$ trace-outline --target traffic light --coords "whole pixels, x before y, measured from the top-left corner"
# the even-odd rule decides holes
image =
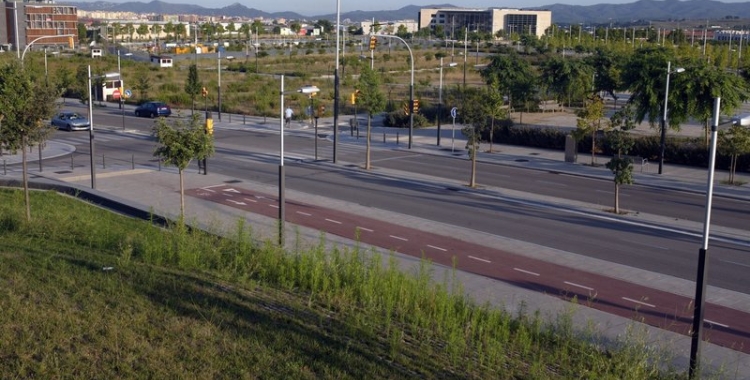
[[[350,101],[352,105],[355,105],[357,101],[357,98],[360,92],[360,90],[356,90],[351,94],[350,99]]]
[[[71,36],[69,36],[68,39],[68,44],[70,49],[74,49],[75,47],[74,38]]]
[[[205,98],[206,96],[207,98],[208,93],[207,89],[204,87],[202,87],[201,96]]]
[[[207,120],[206,118],[205,131],[208,135],[213,135],[213,120],[212,118],[208,118]]]
[[[325,107],[324,105],[319,105],[318,108],[317,112],[318,112],[316,117],[322,117],[325,113],[326,108]]]
[[[419,109],[419,101],[418,99],[414,99],[413,101],[412,108],[413,113],[418,113]]]
[[[371,50],[375,50],[377,43],[377,37],[373,36],[369,38],[371,39],[370,40],[369,49]]]

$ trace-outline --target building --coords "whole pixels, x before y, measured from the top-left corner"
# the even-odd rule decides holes
[[[499,31],[504,31],[508,33],[533,34],[540,38],[551,25],[552,16],[551,11],[541,10],[504,9],[498,8],[481,9],[469,8],[421,8],[418,18],[420,30],[427,27],[434,31],[437,27],[441,26],[447,38],[453,39],[457,31],[467,28],[471,31],[488,32],[494,35]]]
[[[395,21],[365,21],[358,23],[364,34],[374,34],[372,33],[394,35],[398,32],[399,28],[403,26],[407,33],[415,33],[418,29],[418,23],[414,20],[399,20]]]
[[[51,0],[4,0],[0,9],[4,17],[0,17],[0,46],[6,49],[13,50],[17,49],[21,51],[31,44],[42,46],[69,46],[71,36],[73,43],[77,45],[78,38],[77,27],[77,8],[73,6],[56,4]]]

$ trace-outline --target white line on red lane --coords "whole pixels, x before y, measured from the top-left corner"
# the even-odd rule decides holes
[[[710,323],[710,324],[718,326],[725,328],[727,328],[730,326],[713,321],[709,320],[704,318],[704,322]]]
[[[642,305],[654,308],[656,307],[655,305],[640,301],[626,297],[622,297],[622,299],[628,301]]]
[[[512,268],[515,270],[519,272],[520,272],[535,276],[540,276],[540,274],[533,272],[518,268]]]
[[[306,216],[311,216],[312,214],[300,211],[295,212],[298,214],[300,214]]]
[[[257,200],[256,200],[249,198],[242,198],[245,200],[250,202],[257,203]]]
[[[468,258],[483,262],[487,263],[491,263],[491,261],[489,260],[484,259],[472,256],[468,256]]]
[[[359,230],[360,230],[368,232],[374,232],[374,230],[368,228],[360,227],[362,226],[357,226],[356,229]]]
[[[406,238],[401,237],[393,235],[389,235],[389,237],[399,240],[404,241],[408,241],[408,239]]]
[[[427,247],[431,248],[445,252],[448,250],[440,247],[439,247],[431,245],[427,245]]]
[[[584,289],[591,291],[592,291],[595,289],[590,287],[578,284],[566,281],[564,283],[572,286]]]
[[[279,206],[274,204],[269,204],[270,207],[275,208],[279,208]]]
[[[326,218],[325,221],[326,221],[337,224],[341,224],[343,223],[339,221]]]

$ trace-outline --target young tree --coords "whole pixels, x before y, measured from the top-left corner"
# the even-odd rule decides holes
[[[181,118],[171,118],[168,123],[167,118],[158,118],[153,133],[159,145],[154,152],[154,156],[158,157],[166,165],[172,165],[178,168],[180,187],[180,220],[184,221],[184,184],[183,173],[193,159],[202,160],[214,154],[214,143],[213,136],[207,133],[199,115],[193,115],[187,125]]]
[[[721,154],[730,156],[729,184],[735,184],[735,174],[739,156],[750,153],[750,129],[747,128],[738,124],[734,124],[727,130],[721,130],[718,134],[718,148]]]
[[[58,89],[53,86],[47,86],[41,78],[35,78],[17,62],[11,62],[0,67],[0,116],[2,120],[2,133],[0,137],[0,144],[15,154],[19,149],[22,153],[22,174],[27,220],[31,220],[26,153],[29,146],[37,145],[41,150],[41,145],[54,130],[44,120],[50,118],[56,110],[55,102],[59,95]]]
[[[596,139],[596,134],[601,128],[601,120],[604,116],[604,104],[602,99],[597,95],[593,95],[588,98],[584,108],[577,112],[577,127],[572,134],[577,141],[581,141],[586,135],[591,135],[591,165],[595,167]]]
[[[203,86],[198,76],[197,66],[194,64],[189,65],[189,71],[186,83],[184,89],[185,92],[190,95],[192,104],[191,115],[194,115],[195,109],[195,102],[196,98],[201,92]]]
[[[136,83],[134,87],[136,91],[138,91],[141,100],[147,100],[149,92],[151,88],[151,80],[149,76],[145,73],[137,78]]]
[[[480,131],[486,127],[487,123],[487,116],[483,105],[484,99],[484,91],[476,88],[468,88],[458,90],[464,92],[458,96],[463,99],[463,105],[459,112],[465,126],[461,131],[467,138],[466,146],[471,160],[471,171],[469,185],[471,188],[476,187],[476,162],[481,136]]]
[[[485,114],[490,118],[489,135],[490,144],[489,151],[491,153],[493,149],[494,134],[495,124],[495,120],[507,118],[508,110],[502,106],[504,106],[504,101],[503,96],[496,82],[496,79],[491,79],[486,89],[486,95],[484,101]]]
[[[622,155],[628,153],[634,143],[629,131],[635,128],[634,115],[629,105],[614,113],[610,121],[610,129],[606,134],[609,144],[616,154],[605,166],[612,171],[614,175],[615,190],[614,211],[616,214],[620,214],[619,203],[619,195],[620,185],[633,183],[633,163],[631,159]]]
[[[365,169],[370,171],[371,167],[370,155],[371,143],[371,121],[374,114],[381,112],[385,109],[386,101],[385,96],[380,89],[380,74],[368,67],[364,67],[360,74],[358,85],[359,94],[356,101],[359,105],[368,115],[366,145],[366,162]]]

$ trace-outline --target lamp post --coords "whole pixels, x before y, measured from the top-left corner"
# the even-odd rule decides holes
[[[88,117],[90,125],[89,126],[89,139],[90,155],[91,177],[91,185],[92,189],[96,189],[96,172],[94,162],[95,149],[94,138],[93,106],[92,82],[92,78],[111,78],[118,75],[118,74],[109,73],[101,76],[92,77],[91,70],[91,65],[88,65],[88,95],[89,111]]]
[[[333,155],[332,159],[334,164],[337,163],[338,128],[339,98],[340,97],[339,90],[339,77],[338,72],[339,66],[340,26],[340,0],[337,0],[336,5],[336,41],[335,56],[334,79],[334,94],[333,127],[334,136],[333,141]]]
[[[17,1],[13,1],[14,19],[15,44],[15,48],[17,53],[17,58],[21,59],[20,52],[19,29],[18,24],[18,12]]]
[[[218,120],[221,121],[222,104],[221,101],[221,51],[217,51],[217,65],[218,75],[217,92],[218,114]]]
[[[443,103],[442,99],[443,77],[443,59],[441,56],[440,60],[439,89],[438,117],[437,122],[437,141],[436,145],[440,147],[441,141],[440,143],[441,135],[441,125],[442,107]],[[452,62],[448,64],[448,67],[454,67],[458,64]]]
[[[279,203],[278,207],[279,211],[279,221],[278,242],[280,247],[283,247],[285,241],[284,237],[285,223],[285,180],[284,157],[284,128],[285,116],[284,97],[285,93],[284,88],[284,77],[283,73],[280,77],[280,152],[278,192]],[[296,92],[312,96],[312,94],[319,92],[318,87],[309,85],[300,88]]]
[[[665,153],[666,133],[667,124],[668,106],[668,98],[670,78],[670,74],[675,73],[680,73],[685,71],[684,68],[678,67],[671,71],[671,62],[672,61],[668,62],[666,80],[665,95],[663,109],[663,117],[661,123],[660,155],[659,158],[658,174],[662,175],[663,171],[663,166]]]
[[[400,37],[394,35],[374,34],[372,35],[376,37],[391,38],[399,40],[405,44],[409,52],[410,56],[411,71],[410,84],[410,98],[409,107],[411,111],[410,114],[410,124],[409,128],[408,149],[412,149],[413,135],[414,114],[413,110],[414,102],[414,60],[412,50],[409,45],[405,40]]]
[[[701,350],[701,346],[703,335],[702,327],[704,319],[705,294],[706,290],[708,271],[707,267],[709,234],[711,213],[716,151],[717,143],[717,132],[719,119],[720,103],[720,98],[715,98],[713,116],[713,122],[711,128],[711,141],[709,161],[707,187],[702,246],[699,251],[699,258],[696,283],[696,293],[694,301],[695,308],[691,332],[691,345],[689,375],[690,379],[698,378],[699,373]]]

